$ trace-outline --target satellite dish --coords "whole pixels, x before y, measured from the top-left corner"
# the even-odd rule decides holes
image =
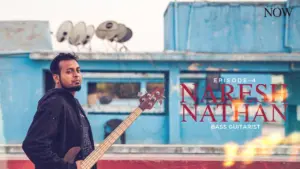
[[[113,21],[106,21],[102,23],[97,27],[95,34],[96,32],[96,36],[100,39],[103,39],[110,40],[114,38],[118,32],[118,30],[119,26],[117,22]]]
[[[120,43],[121,43],[128,41],[132,36],[132,30],[128,28],[124,25],[123,24],[119,24],[119,27],[118,32],[113,40],[114,41]],[[119,47],[119,51],[122,51],[124,49],[126,51],[128,51],[128,48],[123,44],[121,45],[123,45],[120,49]]]
[[[56,33],[56,40],[61,43],[62,42],[63,42],[67,39],[71,32],[73,28],[73,23],[70,21],[66,21],[62,23],[59,27]]]
[[[87,34],[86,28],[86,24],[84,22],[80,22],[76,24],[72,30],[69,37],[69,42],[70,44],[75,46],[79,45],[83,42],[86,37],[86,32]]]
[[[123,24],[118,24],[118,30],[117,28],[115,36],[111,39],[109,40],[114,41],[118,42],[121,38],[122,40],[126,35],[127,31],[127,27]]]
[[[92,37],[94,36],[95,30],[94,26],[93,25],[89,25],[88,27],[87,25],[86,32],[86,36],[82,42],[83,46],[84,45],[91,41]]]
[[[130,40],[133,34],[133,33],[131,29],[127,27],[126,34],[124,37],[119,39],[118,42],[122,43],[127,41]]]

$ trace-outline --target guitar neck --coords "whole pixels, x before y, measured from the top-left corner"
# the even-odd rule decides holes
[[[142,109],[138,107],[118,126],[104,141],[104,142],[97,147],[96,148],[82,163],[82,169],[90,169],[93,165],[97,163],[97,162],[112,145],[124,132],[137,118],[143,111]]]

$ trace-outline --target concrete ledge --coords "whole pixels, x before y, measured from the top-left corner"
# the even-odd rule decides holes
[[[206,53],[184,52],[167,51],[163,52],[135,52],[113,53],[93,52],[87,53],[89,52],[80,52],[76,53],[80,60],[102,60],[123,61],[236,61],[251,62],[255,61],[274,62],[292,62],[290,61],[299,62],[300,60],[300,53]],[[51,60],[60,52],[46,51],[39,52],[34,52],[29,55],[30,59],[37,60]]]
[[[176,154],[129,154],[131,155],[126,154],[105,154],[98,160],[110,160],[119,161],[123,160],[128,161],[187,161],[185,162],[192,161],[225,161],[226,157],[223,155],[196,155],[186,154],[184,155]],[[299,156],[293,157],[295,156],[256,156],[252,158],[251,157],[251,161],[257,161],[262,162],[264,161],[269,162],[300,162],[300,158]],[[24,154],[0,154],[0,161],[10,161],[25,160],[29,160],[27,156]],[[246,161],[241,157],[235,157],[237,158],[232,158],[231,160],[236,162],[241,161]]]
[[[145,145],[141,144],[137,145],[133,144],[131,145],[129,144],[127,145],[116,144],[109,148],[106,154],[113,154],[117,155],[128,154],[134,155],[143,154],[154,154],[159,155],[157,154],[168,155],[214,155],[221,156],[225,155],[225,150],[223,145]],[[252,148],[260,151],[255,154],[257,155],[266,156],[264,155],[281,156],[300,156],[300,146],[284,146],[282,145],[275,148],[271,152],[262,151],[266,147],[262,147],[258,146]],[[24,154],[20,144],[8,144],[6,145],[0,145],[0,154]],[[242,151],[247,147],[244,146],[238,146],[238,153]]]

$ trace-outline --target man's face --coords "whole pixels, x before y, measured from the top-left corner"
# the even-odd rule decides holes
[[[60,69],[60,74],[58,77],[57,74],[55,80],[59,87],[65,88],[67,90],[71,92],[78,91],[81,89],[82,76],[81,73],[79,65],[76,60],[63,60],[65,61],[61,61],[59,65]]]

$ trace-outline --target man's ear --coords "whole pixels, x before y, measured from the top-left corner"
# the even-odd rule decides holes
[[[60,83],[59,79],[59,75],[57,74],[53,74],[53,79],[55,83],[55,84],[59,84]]]

